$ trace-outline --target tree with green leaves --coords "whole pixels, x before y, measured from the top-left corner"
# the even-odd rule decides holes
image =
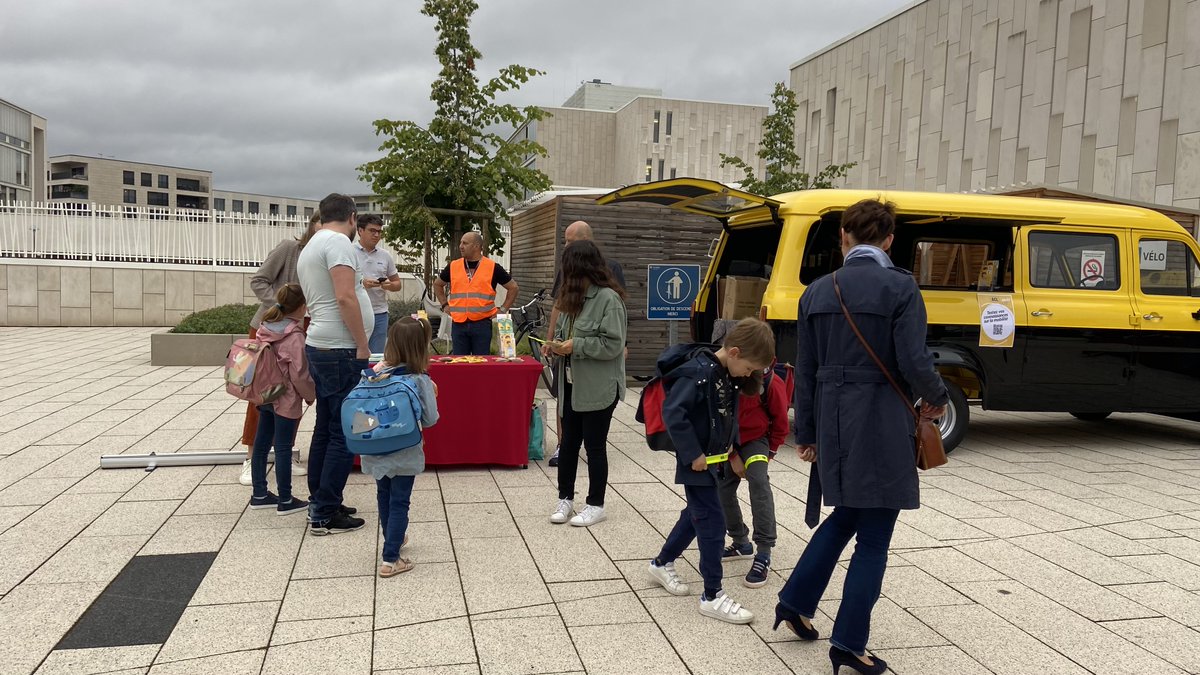
[[[832,188],[834,181],[845,176],[855,163],[831,165],[812,175],[801,170],[802,159],[796,150],[795,131],[795,118],[798,107],[794,92],[781,83],[776,83],[771,99],[774,110],[764,118],[762,144],[756,156],[766,161],[766,176],[762,179],[756,177],[754,168],[740,157],[721,154],[722,166],[732,166],[745,172],[745,177],[741,182],[741,188],[746,191],[766,196],[807,189]]]
[[[515,200],[550,187],[550,180],[543,172],[525,165],[530,156],[546,156],[546,150],[531,139],[509,141],[495,132],[507,126],[518,128],[547,115],[535,106],[520,107],[496,102],[499,94],[514,90],[544,72],[515,64],[501,69],[497,75],[482,85],[474,67],[481,54],[472,44],[468,25],[478,6],[474,0],[425,0],[421,13],[435,19],[438,42],[435,52],[442,69],[431,87],[431,100],[437,105],[433,118],[425,128],[412,121],[375,120],[375,134],[386,137],[380,148],[386,155],[359,167],[363,180],[368,181],[392,215],[384,237],[402,253],[413,254],[424,251],[426,226],[432,229],[432,247],[449,245],[455,218],[435,213],[438,208],[489,214],[494,217],[464,221],[464,231],[473,223],[488,228],[485,234],[493,250],[505,244],[496,219],[505,215],[501,197]]]

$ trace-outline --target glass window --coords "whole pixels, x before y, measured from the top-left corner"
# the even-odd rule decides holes
[[[213,202],[214,206],[214,210],[219,211],[225,211],[226,206],[226,202],[225,198],[214,198]]]
[[[243,211],[243,200],[238,200],[234,199],[236,200],[232,200],[232,211],[239,213]]]
[[[304,212],[305,217],[310,219],[314,215],[315,211],[313,207],[305,207]]]
[[[665,160],[661,159],[658,162],[658,168],[657,172],[658,180],[663,180],[664,178],[665,164]]]
[[[273,203],[269,205],[269,213],[272,215],[279,215],[279,205]]]
[[[652,142],[658,143],[660,138],[660,111],[656,110],[654,113],[652,128]]]
[[[202,192],[200,179],[192,179],[178,178],[177,176],[176,183],[176,188],[179,190],[183,190],[195,192]]]
[[[123,185],[135,185],[135,172],[131,171],[123,171]]]
[[[1148,295],[1200,296],[1200,267],[1187,245],[1181,241],[1142,239],[1139,244],[1139,279],[1141,291]]]
[[[676,173],[677,171],[675,167],[672,167],[670,171],[670,176],[671,180],[676,178]]]
[[[248,213],[255,214],[259,213],[259,203],[256,201],[248,201]]]
[[[286,208],[286,216],[292,217],[297,215],[297,207],[293,205],[288,205]]]
[[[158,174],[158,187],[161,189],[169,189],[169,176],[162,174]]]
[[[145,187],[153,187],[152,178],[152,174],[150,173],[143,172],[140,177],[141,185]]]
[[[672,135],[672,128],[673,114],[671,111],[667,111],[666,120],[665,136],[669,136],[668,137]]]
[[[645,182],[650,182],[652,178],[653,162],[649,157],[646,161],[646,165],[644,179]]]
[[[913,274],[922,288],[978,289],[980,274],[990,257],[991,244],[978,242],[936,241],[917,241],[913,259]],[[985,281],[984,287],[995,286],[996,279]],[[996,261],[995,269],[999,268],[999,261]]]
[[[137,194],[136,190],[126,189],[123,192],[123,203],[128,204],[137,204]],[[131,171],[126,173],[132,173]]]
[[[152,206],[170,206],[168,193],[157,192],[147,192],[147,203]]]
[[[1041,232],[1032,232],[1029,236],[1030,279],[1032,286],[1041,288],[1114,290],[1120,288],[1120,275],[1119,250],[1116,237],[1104,234]]]

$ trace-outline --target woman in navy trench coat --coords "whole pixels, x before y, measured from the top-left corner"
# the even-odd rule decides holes
[[[832,515],[818,528],[779,597],[776,626],[783,621],[800,637],[815,640],[818,635],[811,621],[841,553],[852,537],[857,538],[831,640],[830,657],[835,668],[844,665],[862,673],[883,673],[887,666],[881,659],[865,656],[872,609],[879,596],[892,533],[900,510],[919,508],[913,416],[858,340],[842,312],[831,275],[817,280],[802,296],[799,309],[795,437],[802,459],[815,463],[809,498],[809,524],[815,526],[821,491],[826,505],[834,508]],[[931,419],[941,415],[948,396],[926,344],[926,313],[919,289],[911,274],[892,265],[888,254],[896,221],[891,205],[867,199],[846,210],[841,219],[841,241],[845,264],[835,275],[845,301],[864,337],[900,385],[923,402],[921,414]]]

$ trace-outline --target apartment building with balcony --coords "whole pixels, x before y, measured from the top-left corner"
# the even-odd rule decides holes
[[[48,196],[50,203],[121,205],[133,207],[152,207],[206,210],[211,208],[212,171],[73,154],[50,157]]]
[[[246,214],[270,216],[310,217],[320,203],[316,200],[213,189],[213,171],[80,155],[59,155],[51,158],[48,199],[52,203],[82,205],[90,203],[113,206],[210,210],[232,214]]]
[[[45,179],[47,167],[46,134],[47,123],[45,119],[0,98],[0,203],[38,201],[44,198],[46,187]]]

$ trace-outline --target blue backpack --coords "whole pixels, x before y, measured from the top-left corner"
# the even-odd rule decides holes
[[[402,366],[377,373],[369,369],[363,371],[362,378],[346,398],[341,409],[341,421],[349,452],[358,455],[383,455],[416,446],[422,441],[421,421],[423,414],[423,406],[415,383]]]

